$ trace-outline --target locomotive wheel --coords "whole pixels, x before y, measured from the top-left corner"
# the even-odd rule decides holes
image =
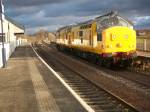
[[[112,68],[113,67],[113,63],[112,59],[103,59],[102,62],[102,66],[106,67],[107,68]]]
[[[130,66],[131,66],[132,62],[132,59],[128,59],[130,60],[123,60],[122,65],[125,69],[126,68]]]

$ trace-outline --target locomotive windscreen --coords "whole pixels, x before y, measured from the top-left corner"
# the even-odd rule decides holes
[[[97,20],[97,31],[101,31],[107,28],[114,26],[123,26],[132,27],[132,25],[130,23],[118,16],[112,16],[114,17],[110,16],[106,16],[108,17],[104,17]]]

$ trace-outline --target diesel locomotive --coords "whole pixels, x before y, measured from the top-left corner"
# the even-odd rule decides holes
[[[63,27],[59,29],[58,30],[56,34],[56,44],[58,49],[61,50],[69,52],[75,55],[77,55],[81,57],[96,63],[110,67],[110,66],[114,65],[127,66],[131,64],[133,59],[136,57],[136,33],[134,29],[133,28],[133,23],[116,12],[112,11],[112,12],[106,14],[93,19],[88,21],[68,26]]]

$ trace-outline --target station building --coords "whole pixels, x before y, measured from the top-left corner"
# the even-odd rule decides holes
[[[17,35],[20,34],[24,34],[25,30],[24,26],[18,23],[9,17],[7,16],[3,13],[2,14],[2,23],[3,25],[0,24],[0,67],[4,66],[3,65],[3,54],[2,49],[4,44],[5,52],[5,57],[4,57],[6,61],[8,60],[10,56],[18,45]],[[4,13],[4,7],[2,4],[3,11]],[[3,27],[3,35],[2,32],[2,25]],[[0,22],[1,24],[1,19]]]

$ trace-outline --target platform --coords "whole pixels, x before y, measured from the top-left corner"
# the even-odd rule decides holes
[[[137,50],[137,55],[140,56],[150,58],[150,52],[138,51]]]
[[[86,112],[82,106],[80,104],[72,95],[60,82],[51,72],[37,57],[30,46],[23,46],[17,48],[9,60],[7,64],[7,67],[3,69],[0,69],[0,112]]]

